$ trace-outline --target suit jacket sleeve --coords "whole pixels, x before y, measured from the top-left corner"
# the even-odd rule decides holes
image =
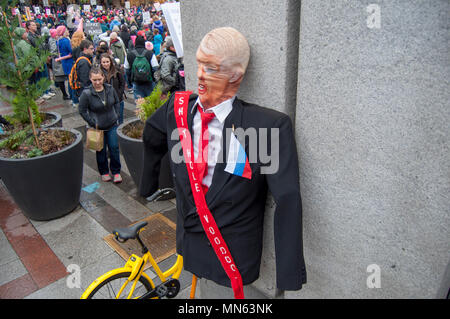
[[[140,196],[147,197],[157,191],[158,187],[159,176],[161,161],[162,157],[166,154],[168,149],[167,142],[167,110],[170,104],[173,108],[173,98],[171,98],[164,104],[146,121],[143,134],[144,154],[143,172],[141,177],[140,186]]]
[[[267,173],[266,178],[269,189],[276,203],[276,209],[274,215],[274,234],[276,261],[276,268],[277,288],[284,290],[299,290],[306,281],[306,274],[303,255],[302,230],[302,212],[299,181],[298,156],[290,118],[286,116],[277,120],[276,128],[279,128],[279,139],[275,138],[271,146],[271,150],[272,162],[278,160],[279,163],[278,169],[273,173]],[[278,159],[273,155],[278,153]]]

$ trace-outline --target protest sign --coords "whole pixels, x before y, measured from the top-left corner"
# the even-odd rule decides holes
[[[87,34],[95,36],[96,35],[102,34],[102,30],[99,22],[97,22],[85,21],[83,25],[83,29]]]
[[[166,19],[167,25],[175,47],[178,59],[184,55],[183,50],[182,37],[181,20],[180,7],[180,3],[165,3],[161,5],[161,7],[164,15]]]
[[[150,12],[146,12],[148,11],[144,12],[143,13],[143,23],[146,24],[150,24],[151,22]]]
[[[30,9],[29,7],[25,7],[26,18],[27,20],[31,20],[32,19]]]

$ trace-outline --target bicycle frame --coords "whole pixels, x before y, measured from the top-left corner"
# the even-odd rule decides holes
[[[120,298],[123,291],[129,283],[134,282],[126,299],[130,299],[134,292],[136,285],[139,280],[140,276],[144,276],[150,283],[154,290],[155,285],[151,278],[144,272],[145,266],[149,261],[162,283],[164,283],[171,275],[173,279],[178,279],[181,273],[183,266],[183,257],[178,254],[175,264],[163,273],[148,250],[142,257],[133,254],[129,258],[124,267],[115,269],[108,272],[96,279],[83,294],[81,298],[89,295],[96,286],[95,284],[103,281],[116,274],[126,272],[131,272],[131,274],[122,286],[116,296],[116,299]]]

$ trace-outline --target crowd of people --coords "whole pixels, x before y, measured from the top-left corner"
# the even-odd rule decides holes
[[[163,96],[178,90],[184,90],[184,70],[182,58],[177,58],[175,47],[161,10],[156,10],[154,5],[150,3],[144,7],[116,8],[105,10],[80,10],[76,7],[54,6],[40,9],[38,14],[28,11],[26,15],[21,16],[23,22],[14,32],[22,40],[16,44],[18,52],[24,52],[30,46],[51,52],[47,63],[34,73],[30,81],[37,81],[43,77],[48,77],[54,84],[55,89],[60,90],[64,100],[71,101],[73,107],[78,109],[87,125],[104,131],[104,149],[96,153],[99,172],[103,181],[121,182],[120,169],[120,161],[116,129],[123,121],[124,101],[127,97],[126,93],[133,93],[135,100],[149,96],[159,82]],[[101,32],[85,32],[85,22],[94,22],[101,27]],[[37,102],[40,103],[55,96],[56,92],[49,88]],[[144,13],[150,13],[151,19],[143,19]],[[25,11],[19,7],[17,14]],[[107,153],[111,159],[108,165]]]

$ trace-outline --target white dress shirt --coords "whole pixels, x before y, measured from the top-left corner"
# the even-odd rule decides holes
[[[208,146],[208,168],[207,173],[202,180],[202,184],[210,187],[212,180],[213,174],[218,158],[218,156],[221,150],[222,142],[222,133],[225,120],[231,111],[235,96],[205,111],[205,113],[214,112],[215,116],[208,124],[209,139]],[[194,158],[197,159],[199,148],[199,140],[201,132],[201,116],[198,110],[193,119],[193,138]],[[199,97],[191,110],[192,113],[198,105],[204,110]]]

